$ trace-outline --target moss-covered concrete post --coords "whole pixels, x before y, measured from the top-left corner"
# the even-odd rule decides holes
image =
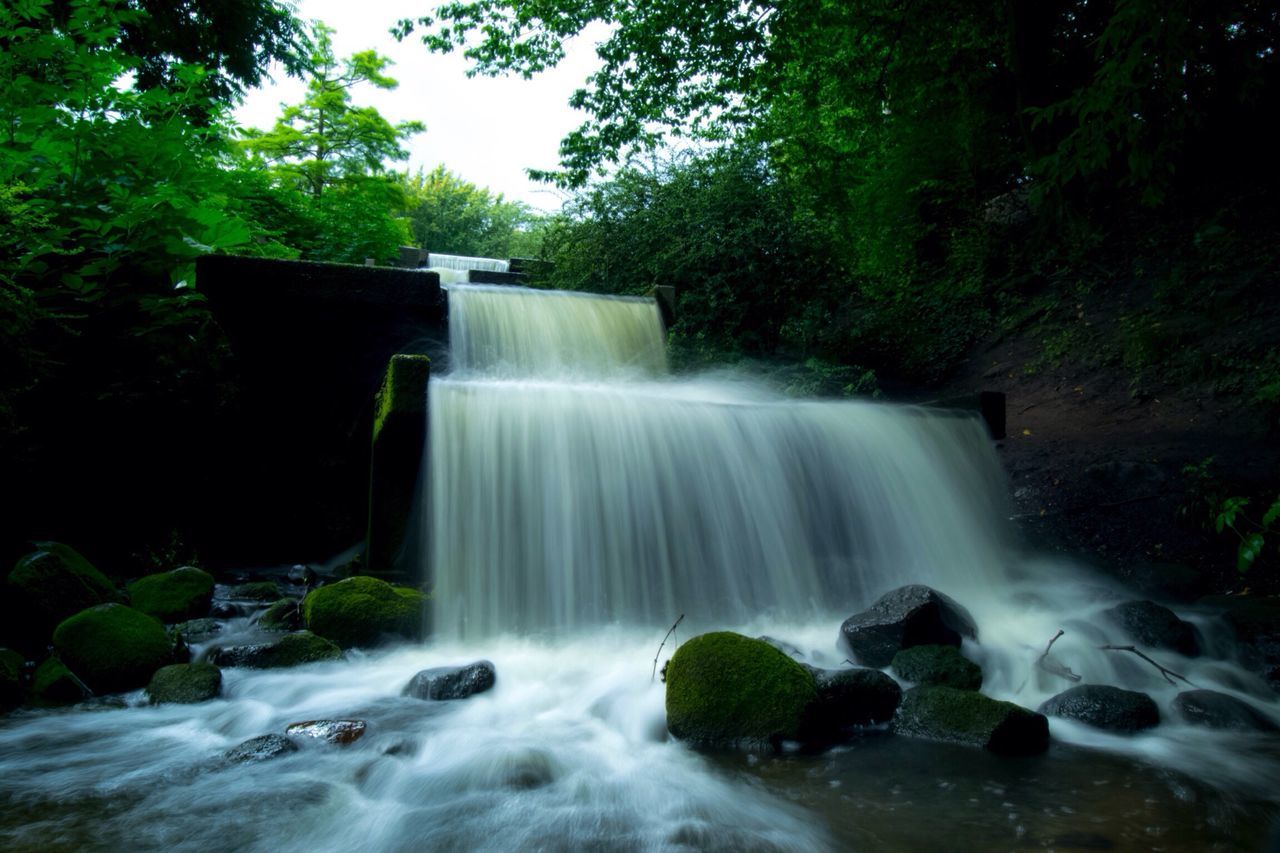
[[[405,553],[407,540],[413,523],[412,513],[426,435],[427,389],[431,360],[425,355],[396,354],[389,362],[382,385],[376,398],[372,438],[369,496],[369,513],[366,544],[366,573],[405,580],[414,567],[414,555]]]

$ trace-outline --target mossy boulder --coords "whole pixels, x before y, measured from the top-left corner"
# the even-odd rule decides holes
[[[290,667],[305,664],[339,659],[342,655],[342,650],[332,642],[309,631],[302,631],[284,636],[274,643],[231,647],[213,650],[211,661],[218,666],[256,668],[260,669]]]
[[[221,670],[217,666],[207,663],[191,663],[165,666],[155,672],[146,688],[147,695],[153,703],[193,704],[211,700],[220,694],[222,682]]]
[[[285,598],[274,602],[258,617],[257,624],[262,630],[271,631],[293,631],[301,627],[300,602],[296,599]]]
[[[88,698],[91,694],[87,686],[71,672],[61,660],[55,657],[49,657],[36,668],[33,680],[32,691],[38,703],[46,705],[59,705],[76,703]]]
[[[173,647],[163,625],[156,619],[130,607],[110,602],[89,608],[63,621],[53,634],[54,646],[63,663],[95,693],[110,693],[144,687],[156,670],[172,661]]]
[[[962,656],[958,650],[951,646],[927,645],[913,647],[897,652],[892,661],[892,669],[901,679],[917,684],[946,686],[964,690],[978,690],[981,686],[983,675],[980,667]]]
[[[416,639],[421,635],[423,611],[426,598],[419,590],[393,586],[384,581],[369,577],[352,577],[314,590],[305,597],[302,608],[303,621],[307,628],[344,648],[374,646],[389,637]]]
[[[280,596],[280,592],[276,584],[270,581],[255,581],[230,587],[227,591],[226,597],[230,599],[250,601],[275,602]]]
[[[44,646],[54,628],[66,618],[95,605],[120,600],[117,591],[109,579],[73,548],[57,542],[37,542],[37,550],[22,557],[7,576],[14,600],[10,613],[21,625],[19,629],[34,634],[31,645]]]
[[[729,632],[715,632],[697,636],[680,646],[666,668],[666,705],[668,730],[677,738],[705,746],[760,746],[800,737],[817,695],[814,678],[804,667],[768,643]]]
[[[23,684],[22,671],[25,661],[24,656],[12,650],[5,648],[0,648],[0,710],[15,707],[23,702],[25,692]]]
[[[173,632],[180,636],[185,643],[189,644],[193,643],[197,644],[207,642],[222,632],[224,626],[221,621],[208,617],[202,617],[173,625]]]
[[[209,611],[215,583],[213,575],[193,567],[182,567],[171,571],[145,576],[129,584],[127,589],[134,608],[167,624],[180,622],[205,616]]]
[[[1012,703],[996,700],[976,692],[943,686],[917,686],[907,691],[893,721],[893,731],[903,735],[983,747],[996,753],[1018,755],[1040,754],[1047,749],[1049,740],[1048,722],[1045,716]]]

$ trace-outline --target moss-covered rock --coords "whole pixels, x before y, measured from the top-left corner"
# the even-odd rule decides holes
[[[194,567],[182,567],[171,571],[145,576],[129,584],[127,589],[134,608],[167,624],[198,618],[207,615],[211,603],[215,582],[212,575]]]
[[[145,686],[156,669],[171,662],[173,647],[163,625],[157,620],[135,609],[110,602],[90,608],[63,621],[53,633],[54,646],[63,663],[96,693],[111,693]]]
[[[24,656],[12,650],[5,648],[0,648],[0,711],[20,705],[24,698],[24,687],[22,677],[22,671],[25,661]]]
[[[179,623],[173,626],[173,632],[180,636],[187,644],[207,642],[223,631],[223,623],[213,618],[204,617]]]
[[[273,603],[258,617],[257,624],[259,628],[268,631],[293,631],[301,627],[300,601],[296,599],[284,598]]]
[[[892,661],[892,669],[901,679],[917,684],[946,686],[964,690],[978,690],[981,686],[983,675],[979,666],[963,657],[957,649],[951,646],[927,645],[913,647],[897,652]]]
[[[215,650],[211,656],[212,663],[223,667],[274,668],[290,667],[309,663],[336,660],[342,656],[342,651],[337,645],[309,631],[301,631],[283,637],[274,643],[231,647]]]
[[[280,596],[280,592],[276,584],[270,581],[255,581],[234,586],[228,589],[226,597],[230,599],[249,601],[272,602],[277,600]]]
[[[303,621],[308,629],[346,648],[376,645],[388,637],[418,638],[421,634],[422,620],[426,597],[419,590],[393,586],[383,581],[368,577],[354,577],[312,590],[303,601]]]
[[[57,542],[37,542],[37,550],[22,557],[7,576],[14,602],[11,615],[21,623],[21,629],[35,634],[30,645],[44,647],[53,629],[63,620],[91,606],[119,600],[119,596],[111,581],[71,547]]]
[[[735,745],[758,746],[801,737],[809,710],[818,697],[813,677],[805,668],[768,643],[729,632],[715,632],[696,637],[681,645],[666,668],[666,705],[668,729],[675,737],[703,745]]]
[[[32,688],[33,695],[38,703],[46,705],[72,704],[88,698],[91,694],[86,685],[79,679],[56,657],[50,657],[40,664],[35,671]]]
[[[165,666],[155,672],[145,690],[153,703],[167,703],[192,704],[207,701],[217,697],[221,690],[222,678],[221,671],[217,666],[207,663],[191,663]]]
[[[997,753],[1026,755],[1043,753],[1047,748],[1049,739],[1048,721],[1044,716],[1012,703],[995,700],[976,692],[941,686],[918,686],[907,691],[894,719],[893,730],[903,735],[984,747]]]

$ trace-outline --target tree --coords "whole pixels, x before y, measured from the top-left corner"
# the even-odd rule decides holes
[[[415,243],[428,251],[487,257],[511,257],[527,253],[531,247],[529,237],[535,224],[535,216],[526,205],[505,200],[502,194],[496,194],[465,181],[440,165],[427,174],[422,171],[403,178],[408,198],[408,216]]]

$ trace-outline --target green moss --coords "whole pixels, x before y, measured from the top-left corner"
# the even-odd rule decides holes
[[[897,675],[904,680],[918,684],[947,686],[963,690],[978,690],[981,686],[983,675],[979,666],[963,657],[958,650],[951,646],[928,645],[914,647],[897,652],[892,660],[892,667]]]
[[[976,692],[941,686],[920,686],[907,691],[894,719],[894,731],[905,735],[985,747],[993,751],[1008,754],[1036,754],[1044,751],[1048,744],[1048,723],[1044,716],[1012,703],[996,700]]]
[[[227,592],[227,597],[232,599],[274,602],[281,596],[279,590],[274,582],[266,581],[259,581],[234,586]]]
[[[152,703],[168,703],[191,704],[207,701],[217,697],[221,690],[222,678],[221,671],[218,667],[208,663],[191,663],[165,666],[156,671],[147,686],[146,691]]]
[[[159,621],[135,609],[114,603],[95,606],[65,620],[55,630],[53,638],[56,651],[68,668],[96,693],[110,693],[142,687],[147,683],[154,671],[171,661],[172,646],[164,627]]]
[[[269,631],[290,631],[299,627],[300,619],[299,608],[300,602],[295,599],[286,598],[276,601],[266,609],[258,619],[257,624],[259,628]]]
[[[430,358],[420,354],[394,354],[390,360],[381,386],[376,396],[373,435],[376,442],[388,417],[396,412],[408,412],[419,414],[426,409],[426,389],[430,374]]]
[[[37,667],[33,681],[33,692],[38,702],[48,705],[67,704],[81,701],[89,696],[89,690],[57,657],[50,657]]]
[[[166,623],[174,623],[196,618],[207,614],[211,601],[215,582],[212,575],[193,567],[183,567],[171,571],[145,576],[128,585],[128,591],[134,608]]]
[[[303,620],[307,628],[345,648],[375,645],[388,636],[415,638],[420,637],[425,596],[417,590],[393,586],[383,581],[368,577],[354,577],[315,589],[303,600]]]
[[[678,738],[704,744],[736,744],[759,745],[799,737],[806,717],[818,697],[813,676],[787,655],[767,643],[730,632],[714,632],[690,639],[677,650],[666,670],[666,703],[668,730]]]
[[[341,659],[342,651],[338,646],[326,639],[308,631],[302,631],[282,637],[278,642],[257,649],[245,658],[243,665],[252,668],[278,668],[295,666],[311,663]]]
[[[7,578],[21,602],[19,615],[33,630],[42,632],[41,640],[47,640],[49,632],[62,620],[93,605],[118,600],[118,594],[111,581],[71,547],[57,542],[37,542],[37,550],[21,558]]]

